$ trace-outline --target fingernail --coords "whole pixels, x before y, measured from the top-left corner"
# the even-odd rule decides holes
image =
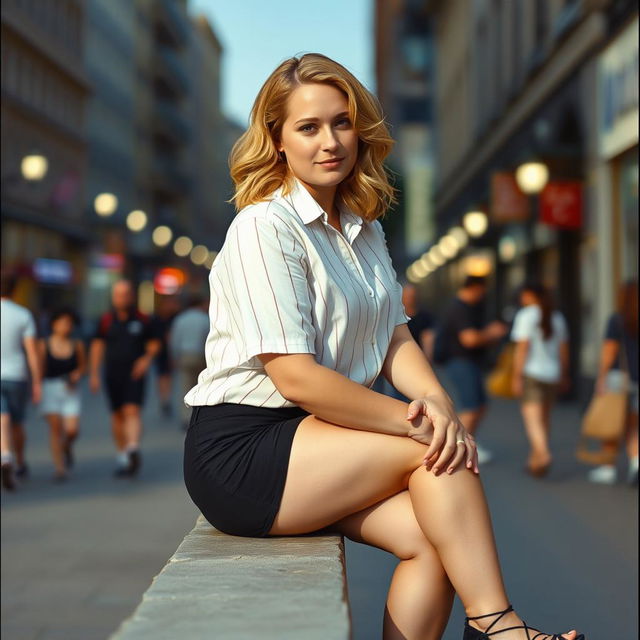
[[[472,462],[470,461],[468,462],[467,463],[467,468],[471,468],[472,466]]]
[[[450,475],[453,471],[453,469],[451,466],[448,470],[448,472]]]

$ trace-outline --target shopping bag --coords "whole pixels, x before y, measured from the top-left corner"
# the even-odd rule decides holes
[[[586,463],[599,465],[613,463],[616,455],[611,448],[605,449],[601,448],[602,443],[614,443],[622,441],[625,431],[628,407],[628,395],[626,390],[608,391],[602,394],[596,394],[592,399],[583,418],[580,436],[576,452],[577,458]],[[593,450],[594,443],[598,449]]]
[[[510,342],[503,348],[498,357],[495,367],[489,375],[487,379],[487,387],[488,391],[492,396],[510,398],[514,397],[512,386],[514,363],[514,344]]]

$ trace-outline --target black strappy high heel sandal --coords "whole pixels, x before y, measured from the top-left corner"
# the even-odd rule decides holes
[[[530,627],[523,621],[522,625],[514,626],[498,630],[492,632],[491,629],[508,613],[513,611],[511,604],[507,609],[499,612],[472,617],[466,617],[463,640],[489,640],[490,636],[495,636],[506,631],[522,629],[526,631],[528,640],[564,640],[561,634],[546,634]],[[496,618],[487,628],[484,632],[474,628],[469,625],[469,621],[492,617],[496,615]],[[585,640],[584,634],[579,634],[574,640]],[[536,633],[532,636],[530,632]]]

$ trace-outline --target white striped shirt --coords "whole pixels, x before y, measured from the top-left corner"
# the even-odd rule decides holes
[[[381,224],[377,220],[370,223],[344,208],[339,211],[343,235],[329,223],[327,215],[302,184],[296,180],[292,192],[283,197],[281,188],[275,192],[270,200],[246,207],[238,213],[230,226],[223,246],[210,271],[210,329],[205,345],[206,369],[200,373],[197,385],[184,396],[187,406],[213,405],[225,402],[270,407],[294,407],[278,392],[257,355],[264,353],[313,353],[316,362],[370,388],[382,368],[395,326],[408,321],[401,299],[401,289],[391,262]]]

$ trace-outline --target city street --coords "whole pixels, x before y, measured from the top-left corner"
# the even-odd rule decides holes
[[[6,640],[100,640],[106,638],[136,605],[145,589],[195,521],[196,510],[187,497],[181,479],[182,434],[175,421],[160,418],[153,393],[146,411],[145,459],[141,476],[133,482],[111,478],[113,458],[104,398],[87,397],[82,437],[77,446],[77,467],[72,478],[66,485],[53,485],[44,423],[32,409],[28,423],[31,478],[15,495],[2,494],[2,633]],[[482,473],[490,502],[506,580],[513,603],[529,622],[553,631],[576,626],[585,631],[589,640],[624,640],[636,637],[637,563],[637,491],[622,484],[612,487],[591,486],[584,480],[584,469],[571,456],[578,427],[578,408],[572,403],[557,407],[553,442],[557,459],[549,477],[539,482],[529,478],[521,472],[526,449],[515,404],[495,402],[479,439],[495,452],[496,458]],[[347,549],[349,587],[354,623],[354,640],[378,640],[386,590],[395,562],[384,552],[349,543]],[[445,639],[458,640],[462,632],[462,612],[457,602]]]

